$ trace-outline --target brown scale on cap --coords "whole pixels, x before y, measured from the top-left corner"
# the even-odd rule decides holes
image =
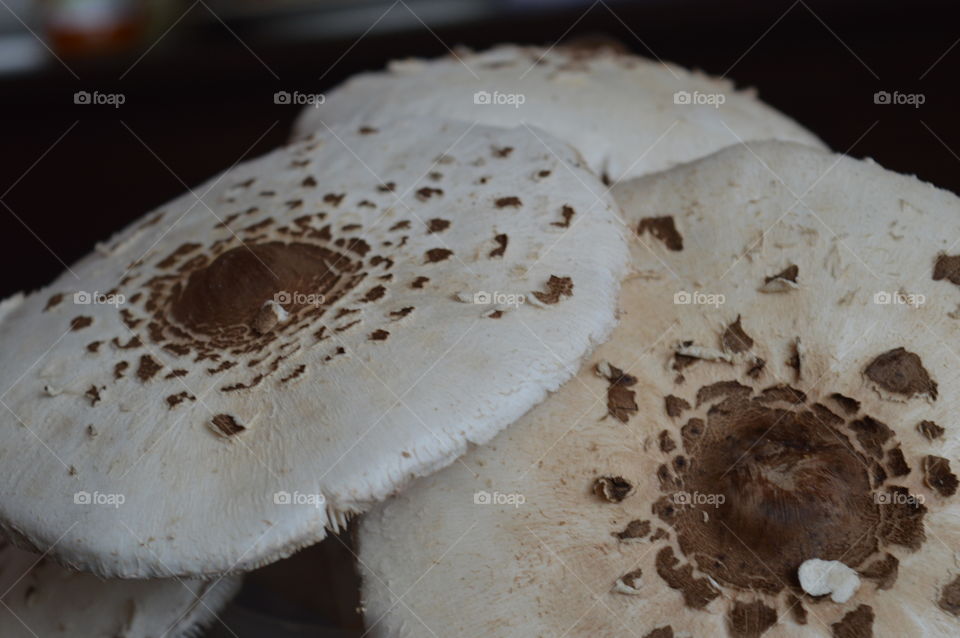
[[[866,452],[875,458],[880,459],[883,455],[883,445],[893,437],[893,431],[885,424],[869,416],[865,416],[852,422],[848,425],[856,434],[857,438]]]
[[[674,220],[672,216],[662,216],[660,217],[650,217],[642,219],[638,224],[636,231],[638,235],[642,235],[648,232],[654,237],[664,243],[667,248],[672,251],[682,251],[683,247],[683,240],[682,236],[676,228]]]
[[[497,257],[502,257],[506,251],[509,239],[508,234],[500,234],[494,235],[494,240],[498,246],[488,253],[488,257],[492,258]]]
[[[704,609],[711,601],[720,596],[720,592],[705,578],[693,576],[693,568],[690,564],[681,565],[679,560],[675,557],[673,547],[663,547],[656,556],[656,571],[668,586],[681,592],[688,607],[695,609]]]
[[[741,384],[734,380],[717,382],[700,388],[697,393],[696,404],[698,408],[705,403],[710,402],[718,398],[732,396],[748,396],[751,392],[751,388]]]
[[[681,415],[683,411],[691,408],[691,404],[684,399],[673,395],[667,395],[665,398],[665,409],[668,416],[673,417],[677,417]]]
[[[859,570],[860,576],[876,581],[878,589],[883,590],[891,588],[897,579],[899,568],[899,560],[891,554],[887,553],[881,558],[876,559],[865,567]]]
[[[945,611],[955,616],[960,617],[960,576],[958,576],[952,581],[943,587],[940,598],[938,602],[939,607]]]
[[[890,475],[894,477],[907,476],[912,470],[907,462],[899,444],[897,447],[887,450],[886,457],[886,467]]]
[[[78,331],[90,326],[93,322],[92,318],[88,316],[78,316],[71,319],[70,324],[70,329],[73,331]]]
[[[451,256],[453,255],[453,251],[445,248],[433,248],[425,252],[425,263],[435,263],[447,260]]]
[[[789,594],[787,598],[787,603],[791,614],[795,622],[800,625],[807,625],[807,611],[803,604],[801,599],[794,594]]]
[[[215,432],[225,437],[233,437],[247,429],[237,421],[233,416],[225,414],[218,414],[213,417],[211,421],[212,426]]]
[[[56,293],[49,298],[44,308],[44,312],[48,311],[53,308],[59,305],[63,301],[64,297],[64,293]]]
[[[562,222],[552,222],[551,225],[561,228],[570,228],[571,221],[575,214],[575,210],[569,205],[564,205],[561,210]]]
[[[727,327],[721,338],[721,342],[724,350],[736,354],[750,350],[754,346],[754,341],[743,329],[741,323],[741,317],[738,315],[736,320]]]
[[[935,401],[937,397],[937,383],[931,379],[919,356],[900,347],[888,351],[876,357],[864,370],[864,375],[885,391],[911,398],[918,395],[927,395]]]
[[[926,438],[930,441],[940,438],[946,430],[932,421],[924,420],[917,424],[917,430]]]
[[[187,400],[195,401],[195,397],[185,390],[181,392],[173,395],[166,396],[166,401],[170,409],[172,409],[181,403]]]
[[[621,502],[633,492],[634,486],[625,478],[618,476],[612,477],[601,477],[596,479],[593,486],[593,491],[599,497],[609,502]]]
[[[443,190],[441,189],[429,187],[424,187],[417,190],[416,193],[417,198],[424,202],[434,196],[443,196]]]
[[[873,609],[869,605],[861,604],[855,609],[849,612],[839,621],[830,625],[834,638],[872,638],[873,634],[873,624],[875,616]]]
[[[102,399],[101,392],[104,388],[103,386],[99,387],[92,385],[85,393],[85,395],[90,401],[91,406],[95,406]]]
[[[731,636],[735,638],[757,638],[776,623],[778,618],[776,610],[768,606],[761,601],[756,601],[748,603],[737,601],[728,612],[728,628]]]
[[[922,466],[924,477],[924,483],[943,497],[947,497],[955,495],[960,482],[955,474],[951,472],[949,460],[942,457],[929,455],[923,458]]]
[[[664,453],[668,453],[676,449],[676,445],[668,430],[662,430],[658,437],[659,450]]]
[[[848,416],[857,414],[860,408],[860,402],[856,400],[839,393],[831,393],[830,398],[835,401]]]
[[[597,366],[597,372],[608,381],[607,400],[608,414],[623,423],[627,422],[631,416],[637,412],[638,406],[635,400],[635,392],[629,388],[637,384],[637,378],[625,373],[620,369],[608,364],[602,363]]]
[[[624,541],[641,539],[645,537],[650,533],[651,525],[648,520],[631,520],[622,531],[615,533],[615,535],[619,540]]]
[[[450,227],[451,223],[449,220],[438,218],[433,218],[426,223],[429,234],[438,233],[443,231]]]
[[[555,304],[559,302],[561,297],[570,296],[573,294],[574,283],[570,277],[559,277],[552,274],[546,284],[546,289],[543,291],[536,291],[532,293],[539,301],[545,304]]]
[[[935,262],[933,274],[933,280],[939,281],[945,279],[956,285],[960,285],[960,255],[950,256],[942,254],[937,257]]]
[[[796,284],[799,273],[799,268],[796,264],[791,264],[782,271],[774,275],[765,278],[765,284],[770,284],[778,280],[780,280]]]

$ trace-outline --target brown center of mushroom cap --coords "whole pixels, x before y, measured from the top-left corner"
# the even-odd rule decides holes
[[[170,314],[179,323],[196,333],[216,333],[238,325],[251,326],[267,301],[275,301],[291,314],[308,305],[319,307],[331,302],[353,262],[337,252],[325,247],[302,243],[269,242],[237,247],[223,253],[206,266],[192,272],[182,289],[173,293],[170,303]]]
[[[676,524],[680,546],[688,556],[696,556],[700,567],[716,579],[741,587],[777,591],[795,582],[796,571],[805,560],[815,557],[858,565],[876,549],[876,540],[870,532],[880,521],[878,506],[873,499],[867,462],[851,445],[846,436],[808,410],[793,411],[765,406],[756,401],[738,397],[729,399],[709,410],[707,431],[688,465],[681,462],[678,470],[690,507],[678,510]]]

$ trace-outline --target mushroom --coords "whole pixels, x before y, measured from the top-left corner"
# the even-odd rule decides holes
[[[620,185],[614,192],[634,226],[650,216],[675,215],[684,250],[674,252],[662,243],[636,242],[631,249],[635,270],[648,274],[626,280],[621,299],[622,321],[610,339],[587,358],[577,377],[483,447],[375,508],[362,519],[358,537],[367,625],[372,635],[417,636],[433,631],[466,636],[588,635],[593,636],[960,636],[960,504],[955,473],[960,462],[960,437],[954,423],[960,394],[957,352],[960,324],[949,316],[960,294],[951,280],[955,238],[960,237],[960,198],[919,181],[860,161],[793,144],[770,142],[730,148],[703,160]],[[847,600],[816,597],[802,566],[812,559],[847,565],[862,584]],[[619,502],[600,497],[593,488],[600,477],[623,477],[633,491]],[[690,358],[677,361],[676,341],[724,350],[731,361]],[[796,264],[796,288],[777,294],[761,292],[763,280]],[[636,406],[624,421],[611,416],[607,403],[626,388]],[[903,288],[916,296],[913,305],[879,293]],[[917,430],[923,421],[945,430],[933,440]],[[745,257],[762,233],[764,247]],[[599,376],[599,362],[618,373]]]
[[[571,45],[552,47],[502,45],[479,53],[465,50],[434,60],[407,59],[390,62],[385,71],[358,74],[328,94],[323,104],[305,108],[294,128],[294,138],[305,138],[332,123],[355,122],[365,130],[375,131],[397,118],[427,114],[498,126],[535,125],[578,148],[592,170],[612,182],[661,170],[708,155],[728,145],[743,141],[779,139],[822,147],[822,142],[795,122],[757,99],[753,90],[737,90],[732,82],[615,50],[608,46],[588,48]],[[512,152],[510,145],[490,149],[490,166]]]
[[[168,579],[144,580],[102,580],[91,574],[67,570],[42,555],[33,554],[4,543],[0,547],[0,634],[5,638],[47,638],[52,636],[147,638],[159,636],[178,638],[197,635],[201,629],[213,623],[218,613],[239,589],[242,578],[238,576],[224,576],[212,581]]]
[[[239,165],[137,222],[43,290],[0,306],[1,386],[6,389],[0,425],[0,527],[24,549],[54,546],[50,555],[61,563],[109,577],[204,576],[253,568],[313,543],[414,478],[449,464],[471,444],[485,442],[573,375],[580,359],[613,329],[615,304],[629,251],[612,202],[597,178],[579,165],[576,151],[544,134],[420,118],[393,125],[382,136],[341,128]],[[516,149],[496,165],[478,165],[493,146]],[[579,223],[568,228],[555,225],[564,209],[577,210]],[[526,177],[539,170],[553,177],[535,183]],[[437,182],[427,175],[441,165],[446,178]]]

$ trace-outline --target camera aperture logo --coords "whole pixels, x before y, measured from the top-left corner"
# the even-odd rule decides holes
[[[73,98],[74,104],[81,105],[103,105],[112,106],[117,109],[126,102],[126,96],[122,93],[102,93],[98,91],[89,92],[81,90],[74,93]]]
[[[323,494],[315,493],[302,493],[298,491],[291,492],[281,491],[274,493],[273,500],[275,505],[293,505],[314,507],[319,509],[326,505],[326,501]]]
[[[921,294],[911,294],[900,291],[892,293],[887,291],[879,291],[873,295],[873,304],[882,305],[903,305],[917,308],[925,303],[926,299],[925,295]]]
[[[274,296],[273,301],[282,306],[288,306],[293,305],[298,307],[305,306],[312,306],[317,307],[322,306],[325,302],[325,295],[317,293],[303,293],[296,291],[279,291]]]
[[[724,93],[703,93],[699,91],[690,92],[686,91],[676,91],[673,96],[673,102],[677,105],[696,105],[711,106],[718,109],[726,100]]]
[[[921,494],[912,494],[896,492],[875,492],[873,499],[875,504],[880,505],[903,505],[913,507],[925,504],[925,497]]]
[[[511,106],[518,108],[525,103],[526,99],[525,94],[515,93],[502,93],[498,91],[489,92],[489,91],[482,90],[474,93],[473,98],[474,105],[496,105]]]
[[[483,490],[474,493],[473,501],[475,505],[508,505],[517,508],[526,503],[526,499],[523,494],[515,493],[501,493],[496,491],[492,492],[482,491]]]
[[[496,291],[491,292],[485,291],[479,291],[473,294],[473,303],[479,305],[485,305],[508,306],[518,307],[526,302],[526,296],[521,293],[507,293]]]
[[[681,491],[673,494],[672,499],[673,503],[679,506],[711,506],[716,508],[725,503],[726,499],[725,494],[706,494],[695,491],[691,493],[689,492]]]
[[[278,105],[312,106],[316,108],[325,103],[325,94],[313,94],[296,91],[291,92],[287,91],[278,91],[274,93],[274,103]]]
[[[115,294],[105,294],[98,291],[89,292],[85,291],[77,291],[73,296],[73,303],[76,305],[110,305],[116,307],[124,304],[126,300],[125,296],[119,293]]]
[[[118,508],[125,503],[125,495],[117,493],[102,493],[96,490],[92,493],[84,491],[80,491],[75,493],[73,497],[74,504],[81,505],[87,505],[104,506]]]
[[[701,291],[696,291],[690,292],[681,290],[674,294],[673,301],[674,305],[707,305],[717,308],[725,303],[725,296],[722,294],[706,293]]]
[[[902,93],[898,91],[889,92],[887,91],[879,91],[874,94],[873,102],[878,105],[906,105],[918,108],[925,103],[926,99],[925,94],[921,93]]]

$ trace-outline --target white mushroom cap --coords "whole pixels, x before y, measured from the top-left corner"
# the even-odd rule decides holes
[[[182,638],[199,635],[201,629],[213,623],[217,614],[238,591],[242,578],[238,576],[225,576],[212,581],[168,579],[144,580],[103,580],[91,574],[67,570],[44,557],[5,544],[0,550],[0,634],[5,638],[157,638]]]
[[[0,527],[25,548],[51,546],[56,561],[111,577],[158,577],[243,571],[292,553],[417,477],[449,464],[472,443],[483,443],[574,374],[581,357],[613,329],[616,299],[629,251],[611,199],[572,149],[541,133],[446,122],[414,118],[383,132],[342,128],[238,166],[204,185],[167,205],[117,236],[110,248],[87,257],[44,290],[7,305],[1,325],[3,406],[0,420]]]
[[[960,504],[955,473],[960,462],[960,431],[954,423],[960,397],[959,321],[953,317],[960,295],[955,242],[960,235],[960,198],[864,161],[789,144],[767,143],[729,149],[697,162],[622,185],[615,193],[638,233],[632,250],[634,270],[621,295],[621,322],[611,338],[589,357],[578,376],[489,443],[365,515],[358,534],[366,620],[372,636],[420,636],[432,631],[463,636],[760,636],[919,636],[944,638],[960,635]],[[845,604],[807,596],[796,579],[799,565],[813,557],[843,563],[856,570],[863,584]],[[764,282],[778,276],[798,284],[787,292],[763,292]]]
[[[386,71],[356,75],[327,95],[323,104],[304,109],[293,131],[298,139],[332,124],[355,121],[374,126],[401,117],[427,114],[498,126],[535,125],[578,148],[593,171],[614,181],[658,171],[707,155],[728,145],[746,141],[777,139],[823,147],[821,142],[797,123],[758,100],[752,90],[737,90],[732,82],[606,48],[586,49],[573,46],[543,47],[503,45],[481,52],[459,51],[454,55],[432,60],[408,59],[391,62]]]

